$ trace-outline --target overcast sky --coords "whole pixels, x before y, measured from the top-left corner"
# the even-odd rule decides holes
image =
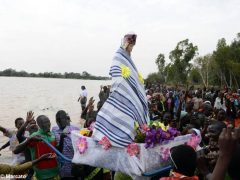
[[[92,74],[107,76],[108,74],[114,52],[118,49],[122,38],[125,33],[132,31],[138,35],[137,42],[132,55],[134,61],[138,69],[145,77],[150,73],[156,71],[155,59],[159,53],[164,53],[167,58],[169,52],[175,48],[177,42],[187,38],[195,45],[199,47],[199,55],[203,55],[211,52],[215,49],[218,39],[225,37],[228,43],[233,39],[240,30],[240,0],[0,0],[0,70],[7,68],[13,68],[17,70],[25,70],[29,72],[42,72],[46,71],[59,72],[79,72],[86,71]]]

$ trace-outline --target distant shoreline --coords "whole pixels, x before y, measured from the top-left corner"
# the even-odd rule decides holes
[[[101,80],[99,81],[111,80],[111,78],[106,77],[109,79],[82,79],[78,78],[80,79],[76,78],[61,78],[47,77],[37,77],[23,76],[4,76],[0,75],[0,79],[2,77],[7,77],[12,78],[10,77],[15,78],[34,78],[39,79],[37,78],[41,79],[39,78],[48,79],[60,79],[69,80],[67,79],[72,80]]]
[[[2,71],[0,71],[0,77],[21,77],[38,78],[46,78],[63,79],[72,79],[89,80],[111,80],[111,78],[109,77],[98,76],[92,75],[85,71],[81,72],[83,73],[65,72],[64,74],[60,73],[47,72],[41,73],[29,73],[25,71],[17,71],[13,69],[9,68]]]

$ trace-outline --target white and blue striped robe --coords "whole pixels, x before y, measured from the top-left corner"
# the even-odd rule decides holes
[[[124,49],[120,48],[116,53],[113,59],[113,63],[110,70],[110,74],[114,82],[112,85],[111,93],[109,97],[97,115],[96,120],[95,128],[93,132],[93,138],[97,140],[101,140],[105,135],[110,141],[112,146],[120,147],[124,147],[133,142],[135,137],[134,122],[138,122],[140,125],[149,123],[149,112],[144,87],[140,82],[138,76],[138,72],[131,58]],[[131,75],[126,79],[122,77],[121,70],[122,65],[129,67],[131,71]]]

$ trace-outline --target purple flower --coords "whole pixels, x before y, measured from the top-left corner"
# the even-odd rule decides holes
[[[161,127],[153,125],[149,126],[141,127],[141,133],[145,135],[145,148],[153,147],[157,144],[168,143],[168,141],[172,140],[181,133],[175,128],[171,127],[169,127],[166,131],[161,128]]]
[[[174,138],[175,137],[172,137],[170,133],[163,131],[162,134],[162,141],[170,140]]]
[[[154,147],[155,136],[154,132],[150,131],[146,132],[145,144],[145,148]]]
[[[169,133],[170,133],[171,136],[176,137],[178,135],[179,135],[180,132],[175,128],[171,127],[169,127],[167,131]]]
[[[156,143],[161,143],[162,141],[162,131],[164,131],[160,128],[158,128],[155,135],[155,139]]]

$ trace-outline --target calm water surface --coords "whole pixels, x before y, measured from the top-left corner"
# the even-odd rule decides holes
[[[35,118],[39,115],[46,115],[50,118],[52,125],[56,125],[55,120],[55,115],[58,110],[65,110],[70,116],[73,124],[80,126],[80,118],[81,108],[79,102],[77,102],[79,95],[81,91],[81,86],[84,84],[88,92],[88,100],[92,95],[95,99],[95,103],[99,101],[98,95],[101,85],[107,85],[111,84],[111,81],[85,80],[60,79],[34,78],[3,77],[2,77],[0,77],[0,125],[7,128],[14,128],[14,121],[17,117],[21,117],[26,118],[27,111],[31,110],[34,111]],[[0,162],[5,162],[7,157],[10,155],[7,147],[5,150],[1,151]],[[3,137],[1,132],[0,134],[0,147],[7,141],[7,138]]]

